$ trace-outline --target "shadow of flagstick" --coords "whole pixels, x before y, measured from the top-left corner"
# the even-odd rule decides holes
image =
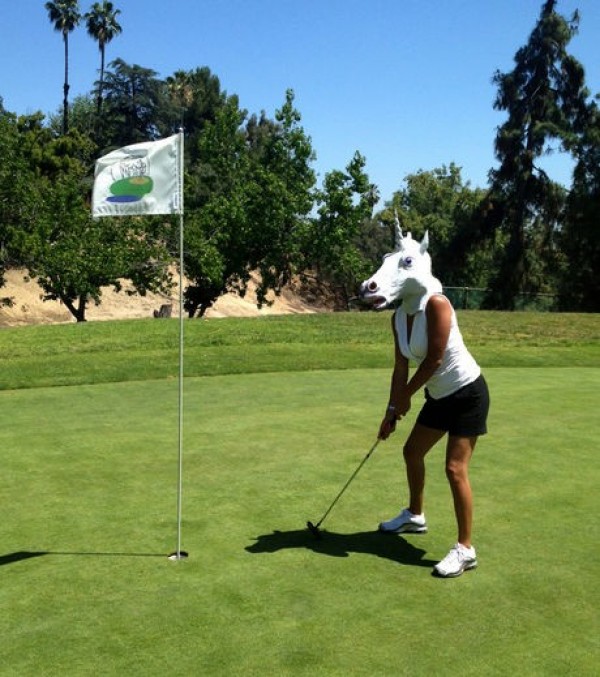
[[[43,556],[49,554],[44,551],[35,552],[27,551],[19,551],[15,552],[0,556],[0,566],[6,565],[25,560],[32,558]]]
[[[120,552],[87,552],[65,551],[19,551],[0,556],[0,566],[6,565],[33,558],[52,555],[53,556],[77,556],[100,557],[161,557],[166,559],[167,555],[163,553],[142,553]]]

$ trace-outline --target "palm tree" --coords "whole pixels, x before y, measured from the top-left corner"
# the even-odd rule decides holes
[[[169,97],[173,106],[179,109],[180,113],[180,122],[182,127],[185,126],[185,113],[193,101],[194,97],[193,81],[190,71],[177,70],[173,75],[166,78],[166,84]]]
[[[68,68],[68,36],[75,28],[79,23],[81,19],[79,8],[78,0],[60,0],[56,2],[46,2],[45,7],[48,12],[49,19],[54,25],[54,29],[62,34],[63,38],[65,54],[65,77],[63,89],[64,94],[63,103],[63,134],[68,133],[68,102],[69,84],[68,77],[69,73]]]
[[[122,28],[116,19],[121,10],[115,9],[112,2],[104,0],[102,3],[96,1],[92,6],[90,11],[85,14],[86,25],[88,33],[98,44],[101,57],[100,74],[97,97],[97,113],[99,119],[101,115],[105,65],[105,47],[114,37],[122,32]]]

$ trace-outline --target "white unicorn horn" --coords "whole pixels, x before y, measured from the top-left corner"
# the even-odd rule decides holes
[[[422,254],[426,252],[428,248],[429,242],[428,230],[426,230],[423,239],[421,240],[420,247],[420,251]]]
[[[402,231],[401,229],[398,215],[397,210],[394,210],[395,218],[394,222],[395,230],[395,249],[398,250],[401,248],[401,244],[403,239]]]

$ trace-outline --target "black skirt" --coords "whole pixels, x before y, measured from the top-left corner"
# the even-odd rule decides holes
[[[487,433],[487,420],[490,401],[488,387],[482,374],[476,380],[448,396],[436,400],[431,397],[425,388],[426,401],[417,418],[418,423],[427,427],[447,432],[451,435],[465,437],[479,436]]]

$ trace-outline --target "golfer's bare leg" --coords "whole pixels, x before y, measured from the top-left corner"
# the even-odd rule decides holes
[[[442,438],[445,433],[416,423],[411,432],[404,446],[403,452],[406,466],[406,471],[410,497],[409,510],[414,514],[421,514],[423,510],[423,496],[425,481],[425,466],[424,459],[429,450]]]
[[[468,467],[478,437],[465,437],[449,436],[446,453],[446,473],[451,489],[453,498],[458,530],[458,542],[467,547],[471,547],[473,508],[472,492],[468,472]]]

